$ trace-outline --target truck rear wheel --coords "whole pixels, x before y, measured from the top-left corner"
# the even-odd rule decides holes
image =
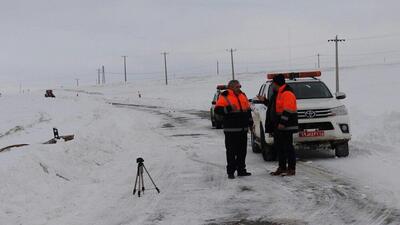
[[[349,151],[348,142],[344,142],[346,143],[337,144],[335,147],[335,155],[338,157],[347,157],[349,155]]]

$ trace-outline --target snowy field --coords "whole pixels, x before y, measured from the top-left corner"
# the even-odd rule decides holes
[[[400,105],[399,101],[400,65],[382,65],[345,69],[341,71],[341,90],[348,96],[344,101],[349,110],[353,137],[350,143],[350,155],[346,158],[335,158],[332,150],[299,152],[297,173],[295,177],[272,177],[267,172],[276,168],[276,162],[264,162],[259,154],[253,154],[248,144],[247,167],[253,176],[228,180],[225,173],[226,164],[223,131],[210,128],[209,109],[216,84],[225,84],[230,79],[230,75],[180,78],[171,79],[166,87],[162,79],[133,81],[126,85],[120,84],[80,87],[79,90],[58,88],[53,91],[57,97],[53,99],[43,97],[44,90],[20,94],[1,93],[0,102],[0,148],[16,144],[26,144],[30,145],[0,152],[0,225],[121,225],[170,224],[174,225],[203,224],[400,224],[400,122]],[[136,157],[144,157],[144,163],[161,192],[157,194],[145,173],[144,177],[146,190],[143,197],[132,196],[137,166]],[[265,78],[265,74],[241,74],[236,77],[241,81],[243,90],[249,98],[254,97]],[[58,127],[60,135],[75,134],[75,140],[51,145],[41,144],[52,138],[52,127]],[[321,78],[334,90],[334,71],[325,71]],[[138,90],[143,97],[138,98]]]

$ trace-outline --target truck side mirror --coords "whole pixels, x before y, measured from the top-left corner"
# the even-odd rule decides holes
[[[335,92],[336,98],[337,99],[345,99],[346,98],[346,94],[342,92],[337,92],[336,94]]]

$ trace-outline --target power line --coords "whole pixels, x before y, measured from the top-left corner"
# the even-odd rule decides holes
[[[378,39],[394,37],[400,36],[400,33],[393,33],[391,34],[386,34],[370,36],[358,37],[352,38],[348,38],[348,40],[363,40],[374,39]]]
[[[371,55],[376,55],[390,53],[400,53],[400,50],[387,50],[389,51],[385,51],[369,52],[364,53],[348,54],[340,54],[343,56],[356,56]]]

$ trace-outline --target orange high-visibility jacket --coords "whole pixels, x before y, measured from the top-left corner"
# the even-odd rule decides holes
[[[282,130],[293,131],[298,131],[298,123],[297,108],[296,97],[293,91],[289,85],[285,84],[279,88],[278,93],[276,100],[276,106],[275,110],[278,117],[278,124],[282,124],[286,127]]]
[[[223,92],[222,92],[217,101],[215,107],[215,113],[219,114],[224,116],[223,122],[224,132],[230,132],[247,131],[249,126],[253,126],[253,121],[251,115],[250,105],[246,95],[242,92],[237,95],[231,90],[229,89]]]

